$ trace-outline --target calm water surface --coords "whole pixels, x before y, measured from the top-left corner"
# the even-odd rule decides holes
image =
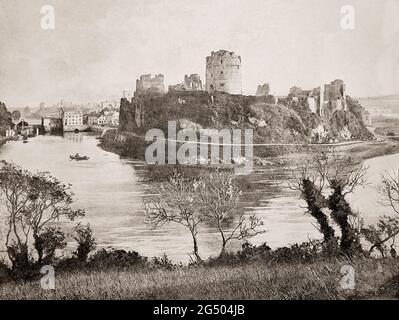
[[[165,253],[176,261],[188,262],[188,255],[192,250],[192,240],[184,228],[173,224],[155,231],[145,224],[141,204],[143,198],[150,189],[149,185],[143,183],[139,173],[145,170],[145,166],[140,162],[122,158],[115,154],[107,152],[98,147],[98,141],[94,135],[70,133],[63,136],[40,136],[30,139],[26,145],[21,142],[9,142],[0,147],[0,159],[14,162],[28,170],[48,171],[63,182],[70,183],[75,194],[75,207],[85,209],[87,215],[83,220],[90,223],[99,247],[111,247],[137,251],[146,256],[159,256]],[[264,221],[267,232],[256,237],[250,241],[256,244],[267,242],[269,246],[276,247],[321,237],[319,233],[312,224],[314,220],[305,214],[304,203],[298,200],[298,196],[274,179],[276,172],[265,172],[261,190],[257,192],[256,200],[247,201],[245,211],[249,213],[255,212]],[[355,210],[359,209],[367,223],[374,223],[379,215],[387,213],[387,209],[378,204],[378,195],[375,187],[380,181],[380,171],[399,167],[399,155],[392,155],[369,160],[365,162],[369,169],[369,184],[366,188],[360,189],[350,199]],[[220,248],[218,233],[212,228],[204,226],[199,240],[200,254],[204,257],[217,254]],[[79,162],[70,161],[69,156],[77,153],[89,156],[91,160]],[[240,248],[240,243],[233,243],[231,249]],[[280,176],[285,174],[279,171]]]

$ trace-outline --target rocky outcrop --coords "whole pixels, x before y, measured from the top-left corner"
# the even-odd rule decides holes
[[[360,119],[350,112],[345,112],[342,110],[334,112],[327,126],[327,130],[329,131],[329,138],[334,140],[334,142],[345,140],[371,140],[375,139],[373,134],[367,129],[360,118]]]

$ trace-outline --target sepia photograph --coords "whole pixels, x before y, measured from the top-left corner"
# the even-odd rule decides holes
[[[241,318],[249,314],[251,301],[346,300],[399,300],[399,102],[399,0],[71,0],[0,0],[0,306],[4,300],[79,300],[152,301],[146,317],[165,318],[216,317]],[[181,301],[197,301],[193,307]]]

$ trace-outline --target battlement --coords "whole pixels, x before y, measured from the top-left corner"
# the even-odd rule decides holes
[[[241,56],[238,55],[234,53],[236,52],[230,52],[226,50],[220,50],[216,52],[212,51],[210,57],[209,55],[206,59],[207,64],[218,64],[222,65],[227,63],[228,62],[229,62],[236,65],[241,65]]]

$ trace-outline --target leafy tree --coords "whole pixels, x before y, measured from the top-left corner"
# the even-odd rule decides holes
[[[6,106],[4,103],[0,102],[0,130],[4,130],[8,129],[8,125],[9,126],[12,119],[11,117],[11,113],[7,110]]]
[[[36,250],[40,260],[43,260],[43,254],[51,254],[52,249],[45,249],[44,245],[54,241],[61,245],[63,242],[61,235],[47,229],[51,224],[63,218],[72,221],[76,218],[84,215],[84,211],[79,209],[77,210],[72,209],[73,199],[73,194],[70,189],[71,186],[63,184],[58,180],[47,173],[40,172],[36,173],[32,173],[5,161],[0,161],[0,198],[5,205],[1,209],[1,215],[5,218],[6,230],[5,244],[11,263],[15,266],[17,261],[24,261],[28,267],[30,261],[29,254],[29,246],[33,241],[33,245]],[[20,258],[15,257],[20,254]]]
[[[67,244],[66,240],[66,236],[63,231],[59,228],[53,226],[45,228],[41,233],[35,235],[34,246],[38,255],[38,261],[37,261],[39,265],[44,264],[48,264],[52,263],[55,257],[55,253],[57,249],[61,249],[65,248]]]
[[[11,114],[13,120],[18,121],[21,117],[21,112],[18,110],[14,110]]]

